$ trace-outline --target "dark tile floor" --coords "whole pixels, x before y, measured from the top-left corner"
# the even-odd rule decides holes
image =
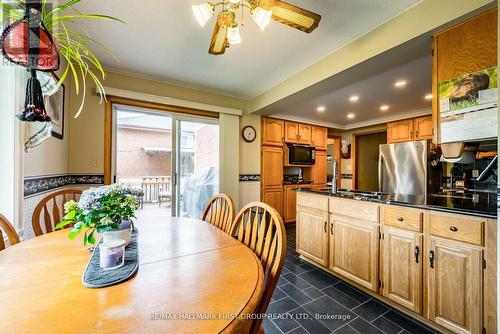
[[[295,249],[295,226],[290,224],[287,228],[287,253],[284,268],[268,309],[268,316],[264,322],[266,334],[279,334],[288,333],[292,334],[353,333],[371,334],[386,333],[390,334],[397,333],[407,334],[412,333],[424,334],[437,332],[414,320],[348,284],[321,270],[299,259]]]

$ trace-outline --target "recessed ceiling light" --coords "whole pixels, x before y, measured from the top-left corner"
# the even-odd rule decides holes
[[[407,83],[406,80],[399,80],[395,82],[394,86],[398,88],[402,88],[402,87],[406,86]]]
[[[387,105],[381,105],[380,108],[381,111],[387,111],[389,108],[389,106]]]
[[[325,106],[318,106],[316,110],[318,111],[316,112],[323,112],[327,109],[326,108]]]
[[[348,115],[347,113],[347,118],[351,119],[355,118],[355,114],[353,113],[349,113]]]
[[[433,96],[433,94],[429,94],[431,93],[427,94],[423,97],[427,100],[432,100]]]
[[[351,95],[353,96],[350,96],[349,100],[352,102],[357,102],[359,100],[359,96],[355,95]]]

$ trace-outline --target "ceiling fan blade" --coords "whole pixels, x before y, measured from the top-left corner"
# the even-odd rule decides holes
[[[265,9],[272,11],[272,19],[278,22],[308,33],[312,32],[316,28],[317,28],[321,19],[320,15],[280,0],[260,0],[259,6]]]
[[[228,28],[231,21],[231,13],[226,11],[222,11],[218,16],[217,20],[215,24],[210,44],[209,49],[209,53],[215,55],[220,55],[225,53],[225,49],[229,46],[229,44],[226,37]]]

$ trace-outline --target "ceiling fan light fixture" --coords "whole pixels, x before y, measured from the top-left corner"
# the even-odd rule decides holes
[[[252,16],[252,18],[262,31],[265,29],[270,22],[272,14],[272,10],[266,10],[260,7],[256,7],[253,11]]]
[[[213,15],[214,13],[214,6],[210,3],[203,3],[205,4],[197,5],[193,5],[192,8],[193,13],[197,21],[200,25],[203,28],[208,21]]]
[[[243,41],[242,40],[239,29],[237,25],[232,25],[234,26],[229,27],[227,31],[227,35],[226,37],[230,45],[234,45],[239,44]]]
[[[228,0],[229,2],[233,4],[237,4],[241,2],[241,0]]]

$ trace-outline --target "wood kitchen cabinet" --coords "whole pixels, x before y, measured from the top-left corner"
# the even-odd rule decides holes
[[[432,116],[426,116],[422,117],[419,117],[414,119],[414,140],[418,141],[419,140],[431,140],[433,135],[433,125]]]
[[[295,122],[285,121],[285,134],[284,139],[286,143],[296,143],[309,145],[310,143],[311,145],[312,126],[308,124],[299,123]]]
[[[378,291],[379,251],[379,224],[341,215],[330,215],[330,221],[333,225],[332,232],[333,236],[330,244],[332,257],[329,264],[331,270],[347,278],[372,291]]]
[[[456,333],[482,333],[483,323],[483,300],[482,296],[483,278],[483,250],[478,247],[433,236],[429,236],[429,251],[426,257],[426,264],[428,275],[428,318],[440,325]]]
[[[327,128],[323,127],[316,126],[312,126],[311,131],[311,145],[315,147],[317,151],[318,150],[327,150],[328,131]]]
[[[299,206],[297,208],[297,221],[300,222],[297,226],[297,237],[296,244],[298,253],[314,261],[323,266],[328,266],[328,247],[329,243],[328,216],[328,211],[325,211],[314,208]]]
[[[310,188],[311,184],[291,184],[284,186],[284,202],[283,206],[284,214],[283,218],[285,223],[294,222],[296,221],[297,207],[297,203],[296,199],[297,197],[297,193],[295,189],[299,188],[303,189],[304,188]]]
[[[269,205],[277,210],[281,217],[283,217],[284,212],[283,211],[283,188],[284,187],[280,186],[279,187],[275,187],[265,188],[262,189],[261,200],[265,203]]]
[[[391,122],[387,123],[387,143],[393,143],[404,142],[422,140],[428,139],[432,139],[433,130],[432,116],[424,116],[413,119],[407,119],[399,121]]]
[[[422,274],[422,256],[423,250],[422,239],[422,235],[416,232],[403,230],[398,228],[390,227],[384,227],[383,231],[382,246],[382,252],[383,256],[382,261],[382,292],[383,296],[419,314],[422,314],[422,299],[423,295]]]
[[[282,120],[264,117],[262,117],[262,124],[261,122],[262,127],[261,144],[263,145],[276,146],[283,146],[283,139],[285,134],[284,127],[285,122]]]
[[[269,187],[282,187],[283,179],[283,149],[280,147],[261,147],[261,187],[265,189]]]
[[[327,179],[327,155],[326,151],[316,151],[315,162],[314,166],[311,166],[310,171],[311,175],[312,187],[326,187]]]

